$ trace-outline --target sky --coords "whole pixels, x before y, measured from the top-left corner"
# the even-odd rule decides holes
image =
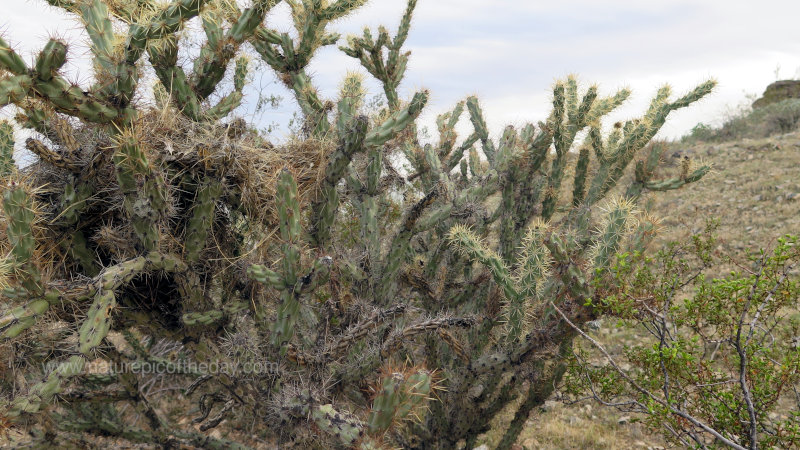
[[[607,119],[607,123],[640,116],[659,87],[669,82],[676,98],[711,77],[720,82],[715,92],[696,104],[672,114],[658,137],[679,138],[699,123],[719,125],[725,117],[761,94],[768,84],[779,79],[800,78],[800,34],[797,27],[800,3],[783,0],[650,0],[646,1],[602,0],[518,1],[506,0],[419,0],[406,46],[412,53],[406,76],[398,91],[407,100],[419,89],[428,88],[432,94],[420,121],[434,131],[434,118],[470,95],[478,95],[492,134],[497,137],[506,125],[520,126],[546,119],[551,107],[553,82],[575,73],[584,88],[597,83],[601,95],[610,95],[625,86],[634,92],[626,104]],[[46,4],[45,0],[1,0],[0,32],[29,63],[53,33],[71,42],[68,77],[87,84],[91,81],[91,63],[86,37],[76,19]],[[258,73],[254,73],[238,113],[261,128],[276,123],[275,140],[284,137],[295,108],[292,96],[264,65]],[[375,29],[383,23],[393,35],[407,3],[402,0],[372,0],[358,12],[331,24],[328,30],[358,35],[365,26]],[[364,69],[333,46],[319,50],[308,70],[324,98],[335,98],[342,78],[348,71]],[[287,5],[280,5],[267,17],[266,25],[283,32],[291,29]],[[278,108],[254,113],[258,96],[280,95],[284,100]],[[369,83],[370,94],[381,93],[378,83]],[[459,128],[468,133],[466,113]]]

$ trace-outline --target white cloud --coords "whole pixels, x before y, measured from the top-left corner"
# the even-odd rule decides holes
[[[663,136],[676,137],[688,131],[698,122],[717,122],[728,106],[740,104],[747,94],[759,94],[775,78],[774,71],[780,65],[782,77],[800,76],[800,40],[796,39],[796,18],[800,16],[800,2],[765,0],[754,2],[711,0],[707,1],[673,0],[629,1],[564,0],[556,2],[505,0],[419,0],[407,46],[414,52],[401,91],[407,97],[422,86],[432,90],[432,99],[422,119],[427,122],[468,95],[479,94],[494,134],[500,133],[505,124],[544,119],[549,111],[550,89],[553,81],[575,71],[584,83],[597,82],[606,93],[622,85],[630,85],[635,96],[618,114],[619,118],[639,115],[659,85],[670,81],[677,95],[712,76],[721,82],[713,96],[674,115],[663,129]],[[87,39],[76,20],[41,1],[1,0],[4,4],[0,25],[4,35],[30,62],[53,32],[72,42],[68,72],[85,82],[91,73]],[[406,6],[403,0],[372,0],[360,11],[330,26],[344,35],[385,24],[393,33]],[[309,68],[324,97],[333,97],[343,74],[359,65],[333,48],[322,50]],[[291,29],[287,5],[281,5],[268,18],[269,24],[283,31]],[[266,114],[263,121],[286,123],[294,108],[287,104],[272,116]],[[266,92],[280,93],[291,103],[291,94],[276,83],[266,83]],[[374,94],[381,90],[375,83],[371,85]],[[273,78],[255,75],[258,80]],[[251,111],[254,99],[245,108]]]

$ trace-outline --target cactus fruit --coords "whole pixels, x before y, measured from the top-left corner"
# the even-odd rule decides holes
[[[27,339],[26,367],[58,362],[58,368],[24,393],[4,393],[11,400],[0,412],[27,429],[30,446],[83,433],[165,447],[236,448],[240,443],[200,433],[163,413],[175,391],[146,392],[158,380],[185,387],[181,395],[198,404],[202,431],[251,418],[282,445],[365,448],[450,448],[474,441],[517,394],[525,396],[503,438],[504,446],[514,441],[531,410],[545,400],[559,380],[575,334],[554,306],[579,327],[602,312],[587,306],[621,250],[642,250],[658,230],[658,221],[636,208],[644,193],[681,188],[702,178],[711,168],[687,159],[676,174],[656,180],[663,145],[649,143],[671,112],[704,97],[715,83],[707,82],[675,101],[664,86],[642,116],[603,132],[602,120],[630,96],[628,89],[603,97],[595,85],[583,89],[574,75],[553,85],[553,112],[542,122],[507,128],[494,138],[477,96],[466,98],[436,118],[437,137],[421,142],[416,123],[430,96],[425,89],[404,100],[398,92],[411,56],[404,48],[417,1],[409,0],[394,37],[382,26],[351,38],[340,48],[381,83],[386,108],[367,101],[363,75],[348,73],[334,102],[316,88],[307,68],[318,50],[340,40],[327,25],[364,5],[364,0],[286,0],[295,31],[272,30],[265,19],[280,0],[253,0],[243,7],[232,1],[180,0],[168,1],[47,0],[80,19],[89,38],[95,76],[88,88],[66,81],[63,69],[71,49],[64,40],[49,39],[30,66],[0,38],[0,106],[16,105],[18,125],[42,134],[25,142],[38,161],[22,169],[13,166],[14,128],[0,120],[0,176],[3,180],[0,235],[1,340]],[[295,96],[303,124],[290,141],[276,146],[235,116],[254,65],[239,51],[248,43]],[[80,374],[88,359],[140,369],[159,364],[167,373]],[[197,52],[188,51],[184,26],[196,16],[206,38]],[[141,74],[153,68],[155,108],[142,100]],[[245,365],[262,371],[214,370]],[[139,414],[121,414],[128,404]],[[624,194],[609,202],[610,191]]]

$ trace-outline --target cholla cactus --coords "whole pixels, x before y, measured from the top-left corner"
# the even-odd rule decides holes
[[[91,41],[96,81],[88,89],[68,82],[61,71],[70,52],[66,42],[50,39],[31,68],[0,38],[0,105],[17,107],[16,123],[35,132],[25,145],[39,160],[17,171],[12,164],[13,134],[9,123],[0,123],[0,173],[4,178],[0,263],[2,353],[24,339],[31,353],[15,353],[15,364],[25,368],[29,385],[13,389],[2,374],[3,414],[23,426],[30,415],[50,416],[54,429],[29,428],[35,444],[72,439],[76,433],[97,433],[137,442],[222,448],[246,445],[204,433],[222,423],[255,425],[265,438],[329,447],[454,447],[462,438],[470,445],[500,410],[519,394],[526,396],[502,443],[510,447],[531,409],[545,400],[560,377],[574,332],[551,307],[557,304],[578,326],[597,316],[587,305],[615,253],[624,246],[643,247],[656,226],[652,219],[637,220],[636,203],[645,192],[674,189],[702,178],[709,168],[689,166],[673,179],[654,180],[663,147],[649,143],[671,112],[704,97],[715,84],[709,81],[674,102],[662,88],[642,118],[621,124],[604,137],[600,120],[630,96],[627,90],[602,98],[594,85],[581,94],[575,77],[555,84],[552,114],[537,126],[507,127],[499,139],[492,139],[477,98],[469,97],[438,118],[439,142],[420,146],[414,124],[429,98],[426,90],[403,102],[397,91],[411,54],[403,50],[416,1],[410,0],[395,38],[382,28],[350,39],[343,49],[382,83],[389,107],[372,118],[363,114],[364,90],[360,74],[348,74],[336,101],[322,99],[305,70],[317,49],[340,40],[326,25],[363,5],[363,0],[287,0],[298,36],[269,29],[264,18],[279,0],[255,0],[242,11],[235,1],[177,0],[164,4],[155,1],[47,0],[81,18]],[[249,63],[239,49],[250,44],[293,93],[306,120],[302,135],[283,145],[274,146],[237,119],[223,121],[241,103]],[[156,380],[174,382],[199,408],[200,431],[169,419],[164,409],[177,404],[169,389],[151,397],[146,391]],[[207,37],[190,71],[178,63],[183,25],[197,17]],[[140,72],[148,61],[157,76],[156,108],[141,100]],[[86,363],[100,360],[120,370],[107,374],[88,373]],[[455,130],[465,112],[475,131],[461,140]],[[164,356],[152,343],[180,342],[180,351]],[[121,369],[150,365],[170,372],[156,375]],[[212,370],[245,365],[271,371]],[[636,159],[632,182],[622,176]],[[216,104],[208,102],[214,92],[223,94]],[[30,370],[39,363],[56,370]],[[121,407],[133,404],[136,417]],[[584,143],[573,142],[586,129]],[[395,170],[404,161],[410,171]]]

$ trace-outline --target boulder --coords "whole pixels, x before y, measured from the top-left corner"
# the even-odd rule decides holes
[[[754,109],[787,99],[800,98],[800,80],[781,80],[773,83],[768,86],[761,98],[757,99],[752,105]]]

